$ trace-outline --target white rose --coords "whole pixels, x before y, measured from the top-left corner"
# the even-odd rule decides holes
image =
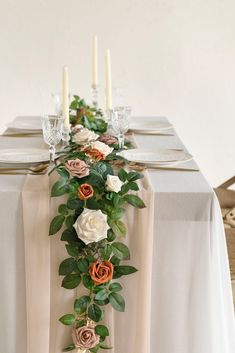
[[[79,131],[73,136],[73,142],[74,142],[78,144],[82,145],[95,140],[100,136],[94,133],[96,132],[94,132],[86,128],[84,128]]]
[[[103,214],[100,210],[95,210],[85,209],[82,213],[77,219],[74,225],[73,225],[76,231],[78,236],[86,245],[93,242],[97,242],[103,239],[107,238],[107,232],[110,227],[108,226],[107,219],[107,215]]]
[[[121,181],[118,176],[108,175],[107,174],[106,188],[108,191],[112,191],[118,193],[121,189],[123,183]]]
[[[105,157],[110,154],[113,150],[114,149],[108,146],[108,145],[104,143],[99,141],[94,141],[96,142],[92,142],[91,147],[96,149],[100,151]]]

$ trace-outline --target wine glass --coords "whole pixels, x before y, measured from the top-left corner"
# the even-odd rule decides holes
[[[124,134],[128,131],[129,125],[129,118],[131,114],[131,107],[127,106],[117,106],[119,107],[115,107],[111,115],[111,120],[112,128],[115,134],[117,135],[119,143],[119,148],[120,150],[124,149]]]
[[[50,163],[51,165],[54,161],[55,157],[55,150],[56,152],[55,146],[61,141],[62,135],[62,131],[64,120],[63,118],[60,118],[56,116],[50,115],[48,116],[44,116],[42,119],[43,136],[45,143],[49,144],[50,159]]]

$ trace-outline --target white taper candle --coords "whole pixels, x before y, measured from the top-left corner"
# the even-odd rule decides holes
[[[108,49],[106,53],[106,109],[107,111],[111,109],[112,109],[112,88],[111,71],[111,63],[110,50]]]
[[[93,38],[93,45],[92,62],[92,86],[97,86],[98,84],[98,69],[97,71],[98,65],[98,41],[97,36],[96,34]]]
[[[63,107],[62,111],[64,119],[65,119],[64,123],[66,127],[68,127],[70,126],[69,115],[69,97],[68,80],[68,68],[69,67],[65,66],[63,68],[62,88],[63,94]]]

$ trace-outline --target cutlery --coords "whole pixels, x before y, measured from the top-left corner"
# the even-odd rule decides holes
[[[0,167],[0,174],[1,172],[18,171],[28,171],[34,173],[39,173],[47,169],[49,165],[47,164],[39,164],[39,165],[28,167]]]
[[[8,134],[4,134],[0,135],[0,137],[38,137],[43,135],[40,133],[6,133]]]
[[[142,171],[146,169],[164,170],[169,171],[174,171],[191,172],[199,172],[199,169],[191,168],[186,168],[170,167],[166,167],[153,165],[138,163],[130,163],[128,164],[129,168],[134,169],[132,170]]]
[[[45,175],[47,171],[46,170],[42,172],[31,172],[15,171],[7,171],[1,172],[0,170],[0,175]]]

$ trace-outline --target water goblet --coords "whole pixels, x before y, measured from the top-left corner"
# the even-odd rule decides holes
[[[120,150],[124,149],[124,134],[128,131],[129,127],[129,118],[131,114],[131,107],[127,106],[119,106],[114,108],[111,115],[111,120],[112,128],[115,134],[117,135],[119,143],[119,148]]]
[[[42,119],[43,136],[45,143],[49,145],[50,159],[50,164],[54,164],[53,163],[55,159],[55,150],[56,152],[55,146],[61,141],[62,135],[62,131],[64,120],[63,118],[60,118],[56,116],[48,115],[50,116],[44,116]]]

